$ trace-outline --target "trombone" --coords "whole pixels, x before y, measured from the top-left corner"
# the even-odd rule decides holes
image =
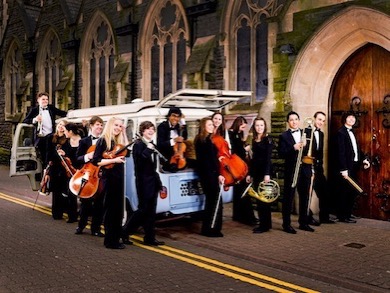
[[[312,144],[313,140],[313,135],[314,133],[312,125],[313,125],[313,118],[309,117],[304,120],[304,123],[308,125],[308,126],[303,129],[303,132],[301,138],[301,143],[303,143],[302,147],[299,150],[299,151],[294,172],[293,180],[291,186],[293,188],[295,188],[297,184],[300,169],[302,162],[308,164],[313,164],[314,159],[311,155]],[[306,136],[306,132],[304,131],[308,128],[311,128],[312,130],[310,138],[310,142],[308,154],[302,160],[304,146],[307,139]]]

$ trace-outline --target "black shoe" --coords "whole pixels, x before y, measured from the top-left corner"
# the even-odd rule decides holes
[[[252,232],[257,234],[267,232],[269,231],[269,229],[261,227],[257,227],[252,230]]]
[[[285,227],[283,227],[283,231],[290,234],[295,234],[297,233],[295,229],[293,227],[289,226]]]
[[[125,247],[125,245],[120,243],[119,244],[111,245],[105,245],[106,248],[111,249],[124,249]]]
[[[357,221],[349,218],[345,218],[347,219],[339,219],[339,222],[350,223],[357,223]]]
[[[321,220],[321,223],[324,224],[335,224],[336,222],[330,219],[325,219],[327,220]]]
[[[165,245],[165,242],[156,240],[156,239],[149,241],[145,241],[144,239],[144,244],[150,246],[156,246]]]
[[[73,223],[77,222],[77,219],[69,219],[68,218],[67,223]]]
[[[216,238],[219,237],[224,237],[223,233],[219,232],[215,232],[211,231],[213,232],[202,232],[201,235],[208,237]]]
[[[314,232],[315,230],[308,225],[301,225],[300,224],[299,229],[302,230],[310,232]]]
[[[322,224],[316,220],[313,218],[312,218],[309,223],[310,224],[315,226],[319,226]]]
[[[130,238],[127,237],[126,237],[122,238],[123,245],[124,244],[129,245],[133,245],[133,242],[128,239]]]
[[[79,235],[83,233],[83,229],[79,227],[77,227],[75,233],[75,234]]]
[[[352,214],[349,218],[352,219],[356,219],[354,220],[358,219],[362,219],[360,218],[362,217],[358,216]]]
[[[96,231],[98,232],[91,232],[92,237],[93,236],[100,237],[104,237],[105,235],[100,231]]]

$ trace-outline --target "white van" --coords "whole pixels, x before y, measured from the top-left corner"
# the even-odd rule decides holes
[[[79,123],[90,118],[95,115],[99,116],[105,121],[114,116],[124,118],[129,140],[135,139],[140,123],[144,121],[151,121],[156,127],[165,120],[170,107],[175,106],[180,108],[185,117],[188,131],[188,146],[186,155],[195,159],[195,153],[192,142],[198,132],[199,120],[204,117],[211,116],[214,111],[219,111],[227,105],[242,98],[247,98],[251,96],[251,92],[245,91],[232,91],[187,89],[183,89],[169,95],[162,100],[145,102],[141,100],[135,100],[128,104],[81,109],[69,111],[65,119],[69,122]],[[178,215],[197,212],[204,209],[204,196],[196,172],[190,166],[175,173],[166,172],[158,165],[158,171],[164,188],[159,195],[157,206],[157,214]],[[42,167],[33,145],[33,125],[19,124],[16,130],[11,151],[10,176],[28,175],[32,189],[38,191]],[[126,158],[125,169],[125,197],[133,210],[137,210],[137,198],[135,185],[133,157]],[[222,193],[223,202],[230,202],[232,198],[232,188],[227,192]]]

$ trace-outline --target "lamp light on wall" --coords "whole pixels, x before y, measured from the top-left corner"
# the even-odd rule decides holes
[[[282,54],[291,55],[295,54],[295,49],[293,45],[291,44],[285,44],[280,46],[279,51]]]

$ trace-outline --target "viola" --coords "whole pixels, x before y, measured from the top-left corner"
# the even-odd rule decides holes
[[[69,182],[69,188],[71,192],[81,198],[89,198],[93,196],[97,191],[100,185],[100,166],[96,166],[90,162],[87,162],[82,168],[76,171],[72,177]],[[97,146],[93,145],[87,149],[87,153],[93,152]]]
[[[228,190],[229,186],[232,186],[241,182],[247,176],[248,172],[248,167],[246,163],[239,156],[235,154],[230,154],[228,145],[226,141],[222,136],[218,135],[213,135],[212,140],[213,144],[217,147],[218,151],[218,157],[220,164],[220,174],[225,178],[224,187],[225,190]]]
[[[170,160],[170,164],[172,164],[176,166],[178,170],[184,169],[186,167],[187,163],[185,157],[184,159],[184,154],[186,150],[186,144],[183,142],[176,142],[174,146],[173,147],[174,153]],[[181,129],[179,136],[182,136],[182,131]]]

